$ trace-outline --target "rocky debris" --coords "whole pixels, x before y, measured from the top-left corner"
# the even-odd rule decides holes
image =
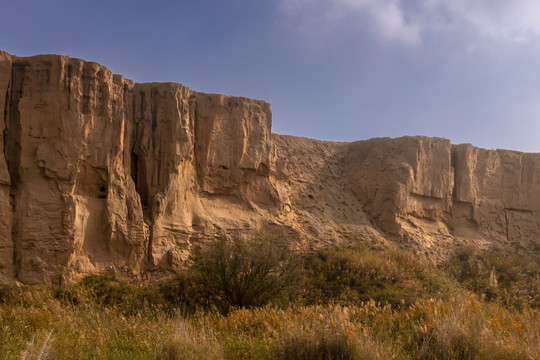
[[[185,265],[190,253],[214,237],[266,229],[283,234],[304,249],[361,237],[381,244],[389,239],[403,241],[419,252],[436,259],[444,256],[456,243],[495,244],[520,249],[539,251],[540,155],[501,150],[489,151],[466,145],[452,145],[445,139],[417,137],[375,139],[351,143],[336,143],[272,134],[270,104],[245,98],[199,93],[177,83],[134,83],[96,63],[55,55],[16,57],[0,51],[0,170],[0,277],[28,283],[59,283],[97,272],[118,271],[137,276],[147,270],[175,270]]]

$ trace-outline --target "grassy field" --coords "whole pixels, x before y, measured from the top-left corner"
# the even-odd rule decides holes
[[[277,254],[268,264],[268,254],[257,259],[246,242],[234,247],[216,247],[229,262],[216,264],[214,254],[202,254],[192,269],[160,285],[135,285],[107,276],[93,276],[59,291],[43,288],[24,288],[6,284],[0,286],[0,354],[2,359],[487,359],[540,359],[539,263],[499,257],[493,252],[465,249],[448,263],[436,268],[399,249],[373,250],[360,244],[325,249],[302,260]],[[253,280],[275,290],[263,296],[256,296],[258,286],[246,284]],[[224,285],[220,273],[225,273],[230,281]],[[243,308],[234,302],[243,301]]]

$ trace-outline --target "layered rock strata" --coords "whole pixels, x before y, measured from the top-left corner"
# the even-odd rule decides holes
[[[146,270],[174,270],[184,265],[191,251],[217,236],[245,233],[265,228],[289,238],[300,247],[309,248],[359,236],[378,243],[391,239],[408,242],[414,249],[433,258],[444,256],[458,242],[506,245],[538,252],[540,229],[540,155],[501,150],[489,151],[466,145],[451,145],[447,139],[416,137],[368,140],[352,143],[336,143],[272,134],[270,106],[265,101],[200,93],[174,83],[134,83],[96,63],[55,55],[45,55],[23,58],[0,52],[0,143],[0,277],[28,283],[56,283],[103,271],[122,271],[138,276]]]

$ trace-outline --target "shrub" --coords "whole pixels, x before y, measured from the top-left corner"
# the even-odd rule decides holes
[[[451,285],[433,266],[418,259],[404,250],[396,249],[387,249],[380,251],[372,250],[360,243],[348,246],[333,246],[320,251],[308,260],[306,283],[307,281],[306,302],[313,304],[334,302],[348,304],[359,304],[371,299],[396,306],[404,304],[409,305],[421,298],[438,297],[443,291],[448,292]]]
[[[13,284],[0,282],[0,304],[12,304],[17,303],[17,302],[21,297],[23,290],[19,287]]]
[[[540,309],[540,262],[506,254],[493,250],[481,250],[470,247],[462,247],[452,259],[445,264],[445,268],[466,288],[482,296],[488,301],[500,301],[507,305],[519,308],[529,306]]]
[[[127,315],[133,315],[143,312],[153,310],[155,307],[164,305],[164,301],[158,292],[148,287],[132,285],[125,281],[116,279],[115,277],[106,275],[92,275],[86,277],[80,282],[63,289],[56,292],[55,296],[56,298],[73,305],[78,305],[82,303],[95,303],[102,306],[117,308]]]
[[[278,302],[294,293],[301,281],[301,264],[297,255],[286,241],[266,233],[260,232],[250,238],[236,237],[232,239],[220,238],[197,255],[194,260],[194,269],[200,276],[208,291],[215,294],[229,306],[244,307],[260,306],[270,302]]]
[[[191,269],[179,273],[173,278],[161,284],[159,288],[159,292],[165,301],[179,311],[184,315],[195,313],[199,309],[206,309],[219,305],[219,298],[208,289],[200,273]]]

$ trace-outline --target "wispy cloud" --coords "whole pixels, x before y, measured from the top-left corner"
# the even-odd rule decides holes
[[[281,9],[289,16],[293,17],[297,23],[299,27],[305,28],[307,26],[317,27],[319,31],[326,28],[330,28],[335,24],[348,20],[361,24],[368,23],[383,39],[394,40],[409,44],[417,44],[420,40],[420,29],[418,25],[406,19],[400,0],[281,0]]]
[[[346,20],[369,25],[382,39],[396,41],[412,45],[419,44],[424,34],[428,32],[455,31],[469,30],[480,36],[497,40],[514,41],[526,41],[533,37],[540,36],[540,1],[536,0],[418,0],[405,1],[399,0],[280,0],[280,5],[285,14],[294,18],[301,27],[307,24],[315,24],[319,27],[330,27]]]
[[[466,0],[423,0],[425,10],[428,16],[432,12],[447,12],[449,15],[449,23],[470,25],[469,26],[483,36],[499,40],[526,41],[532,37],[540,35],[540,3],[536,0],[478,0],[474,1]]]

